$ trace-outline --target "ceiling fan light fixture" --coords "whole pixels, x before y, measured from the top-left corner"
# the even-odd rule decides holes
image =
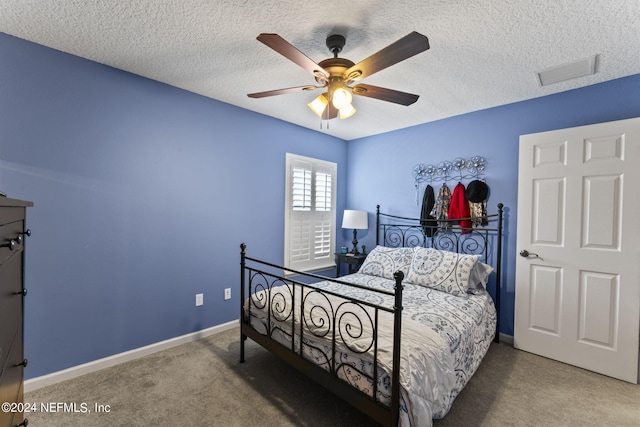
[[[307,104],[310,109],[317,115],[321,118],[323,117],[323,113],[326,108],[328,104],[328,100],[327,93],[323,93],[318,96],[314,100]]]
[[[356,109],[350,104],[348,104],[348,105],[340,109],[339,110],[339,118],[341,119],[345,119],[351,117],[356,111]]]
[[[334,107],[340,110],[350,105],[352,101],[352,96],[350,92],[344,88],[338,88],[333,91],[332,98],[332,103]]]

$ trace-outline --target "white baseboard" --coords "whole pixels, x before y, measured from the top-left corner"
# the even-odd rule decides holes
[[[49,374],[34,378],[25,380],[24,385],[24,392],[33,391],[46,386],[54,384],[80,376],[158,352],[170,348],[216,334],[235,327],[239,325],[239,321],[235,320],[223,324],[156,343],[110,356]]]
[[[499,339],[501,343],[512,345],[514,344],[514,338],[512,335],[508,335],[503,333],[499,333]]]

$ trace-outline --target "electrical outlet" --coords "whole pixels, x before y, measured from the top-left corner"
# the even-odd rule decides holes
[[[202,306],[203,304],[203,295],[201,292],[200,294],[196,294],[195,299],[195,305],[198,306]]]
[[[231,288],[225,288],[224,291],[224,299],[227,300],[231,299]]]

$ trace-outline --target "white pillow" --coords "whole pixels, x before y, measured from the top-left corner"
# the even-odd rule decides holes
[[[394,273],[399,270],[403,272],[406,278],[408,274],[411,263],[414,253],[414,249],[402,247],[400,248],[392,248],[381,246],[376,246],[367,256],[358,272],[364,274],[381,277],[389,279],[394,279]]]
[[[407,282],[449,293],[453,295],[462,296],[466,296],[469,285],[469,279],[479,257],[478,255],[468,255],[428,248],[418,247],[414,249],[414,254],[407,278]]]
[[[487,282],[490,275],[495,269],[491,266],[486,264],[479,261],[475,265],[471,272],[469,279],[468,293],[473,294],[479,294],[483,293],[486,289]]]

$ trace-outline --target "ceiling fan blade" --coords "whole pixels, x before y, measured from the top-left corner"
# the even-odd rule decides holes
[[[371,75],[388,67],[429,49],[429,42],[427,37],[414,31],[406,36],[377,52],[346,70],[342,77],[347,81],[357,81]]]
[[[284,39],[277,34],[262,33],[257,38],[257,40],[284,56],[304,69],[311,74],[324,80],[328,80],[329,76],[329,73],[313,61]]]
[[[419,95],[412,94],[395,90],[364,84],[358,84],[352,88],[353,94],[377,99],[394,103],[407,106],[414,103],[419,99]]]
[[[305,86],[301,86],[281,89],[261,92],[248,94],[249,97],[254,98],[260,98],[278,95],[314,90],[319,88],[318,86],[309,85]]]

